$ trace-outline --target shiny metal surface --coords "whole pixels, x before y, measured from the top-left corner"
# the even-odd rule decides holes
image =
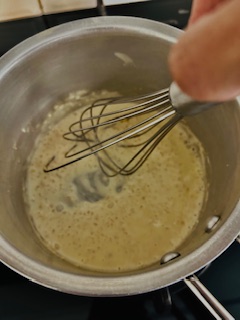
[[[170,86],[170,88],[162,89],[156,92],[139,96],[127,97],[128,96],[110,97],[96,100],[89,106],[81,112],[80,117],[69,126],[68,131],[63,134],[63,139],[75,142],[74,148],[67,149],[63,155],[65,160],[58,166],[50,166],[57,155],[53,155],[51,159],[45,166],[44,171],[49,172],[57,170],[97,153],[98,164],[103,174],[109,177],[113,177],[117,175],[131,175],[141,168],[150,155],[163,139],[175,126],[183,117],[197,114],[221,103],[204,102],[196,101],[181,91],[177,84],[174,81]],[[109,154],[108,149],[115,144],[120,144],[124,145],[125,141],[128,148],[134,147],[134,153],[125,161],[114,161],[114,155]],[[117,131],[114,134],[101,137],[101,131],[107,132],[109,127],[114,124]],[[117,56],[124,57],[123,62],[127,61],[134,62],[126,55],[119,52]],[[121,124],[123,120],[128,120],[128,126],[122,129]],[[139,143],[139,137],[143,137],[144,142]],[[84,141],[84,148],[78,146]]]
[[[187,116],[194,115],[209,109],[210,108],[214,106],[219,104],[219,102],[211,102],[195,101],[189,96],[183,92],[175,82],[174,82],[170,85],[169,92],[169,93],[171,104],[177,112],[183,116]]]
[[[170,104],[168,89],[164,89],[153,93],[141,96],[112,98],[112,97],[95,100],[90,106],[83,110],[79,117],[69,126],[68,131],[63,134],[64,139],[75,143],[75,147],[65,150],[63,154],[63,162],[56,166],[52,166],[51,162],[57,155],[53,155],[52,159],[48,162],[44,169],[45,172],[54,171],[81,160],[87,157],[97,153],[98,164],[103,174],[109,177],[120,175],[126,176],[135,173],[145,162],[158,144],[182,117],[176,113]],[[129,151],[129,156],[127,160],[123,160],[115,161],[113,153],[109,152],[110,147],[120,143],[129,149],[133,148],[134,152]],[[114,123],[116,133],[111,135],[101,135],[102,131],[106,133]],[[123,120],[128,121],[128,125],[123,130],[121,124]],[[81,147],[81,141],[84,141],[84,148]],[[165,125],[162,124],[165,119],[168,121]]]
[[[187,277],[184,281],[185,283],[189,288],[204,305],[209,311],[215,319],[220,320],[233,320],[235,319],[219,302],[208,290],[200,281],[195,275],[191,275],[193,276]]]
[[[0,226],[1,230],[0,245],[0,257],[2,261],[16,271],[34,281],[55,289],[80,295],[115,296],[134,294],[150,291],[175,283],[198,270],[221,254],[234,240],[240,230],[240,113],[238,101],[232,102],[187,119],[189,125],[202,142],[208,155],[208,196],[198,225],[190,237],[176,250],[181,254],[175,260],[164,265],[156,264],[143,270],[137,270],[129,274],[95,274],[76,268],[54,256],[41,245],[34,233],[26,215],[22,189],[24,184],[26,161],[39,130],[38,123],[42,121],[54,102],[72,90],[80,89],[95,90],[99,89],[116,90],[124,95],[145,93],[169,86],[171,79],[167,65],[168,50],[180,34],[179,30],[159,23],[136,18],[110,17],[102,17],[69,23],[43,32],[24,42],[5,55],[0,61],[0,147],[1,151],[0,168],[1,175],[0,188]],[[214,215],[221,216],[217,226],[210,232],[205,232],[208,221]],[[113,53],[121,52],[129,56],[134,61],[134,65],[125,65]]]

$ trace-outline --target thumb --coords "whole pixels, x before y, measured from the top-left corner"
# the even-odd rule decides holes
[[[239,21],[240,11],[240,0],[232,0],[219,7],[219,8],[205,15],[193,24],[180,38],[177,44],[172,47],[169,57],[169,65],[173,78],[184,92],[197,100],[221,101],[231,99],[237,96],[240,92],[240,25]]]

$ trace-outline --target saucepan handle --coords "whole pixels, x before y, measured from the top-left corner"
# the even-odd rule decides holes
[[[209,291],[200,281],[195,275],[192,275],[184,279],[184,281],[187,286],[204,305],[213,316],[218,320],[233,320],[235,319],[220,303]]]

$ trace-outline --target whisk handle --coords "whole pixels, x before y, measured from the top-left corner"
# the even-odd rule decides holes
[[[201,102],[193,100],[191,97],[184,93],[182,91],[179,87],[174,81],[170,86],[169,91],[170,100],[172,105],[176,110],[176,111],[184,116],[197,114],[210,108],[216,105],[220,103],[218,102]]]

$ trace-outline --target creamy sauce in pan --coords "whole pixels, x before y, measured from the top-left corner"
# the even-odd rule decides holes
[[[25,195],[30,219],[37,234],[46,247],[57,255],[73,264],[86,269],[107,272],[129,271],[147,266],[159,261],[164,254],[177,248],[193,230],[197,223],[205,196],[205,176],[204,151],[200,143],[192,133],[182,124],[177,125],[160,144],[139,171],[128,177],[118,176],[111,178],[106,177],[100,170],[95,156],[91,156],[63,169],[49,173],[43,173],[43,167],[54,154],[59,159],[69,147],[69,142],[64,141],[61,136],[72,122],[76,121],[79,110],[74,111],[63,117],[66,110],[79,109],[79,105],[88,98],[81,98],[81,94],[75,93],[61,104],[56,105],[55,110],[46,120],[43,126],[43,132],[37,139],[34,151],[30,156],[25,189]],[[121,157],[126,157],[120,147]]]

